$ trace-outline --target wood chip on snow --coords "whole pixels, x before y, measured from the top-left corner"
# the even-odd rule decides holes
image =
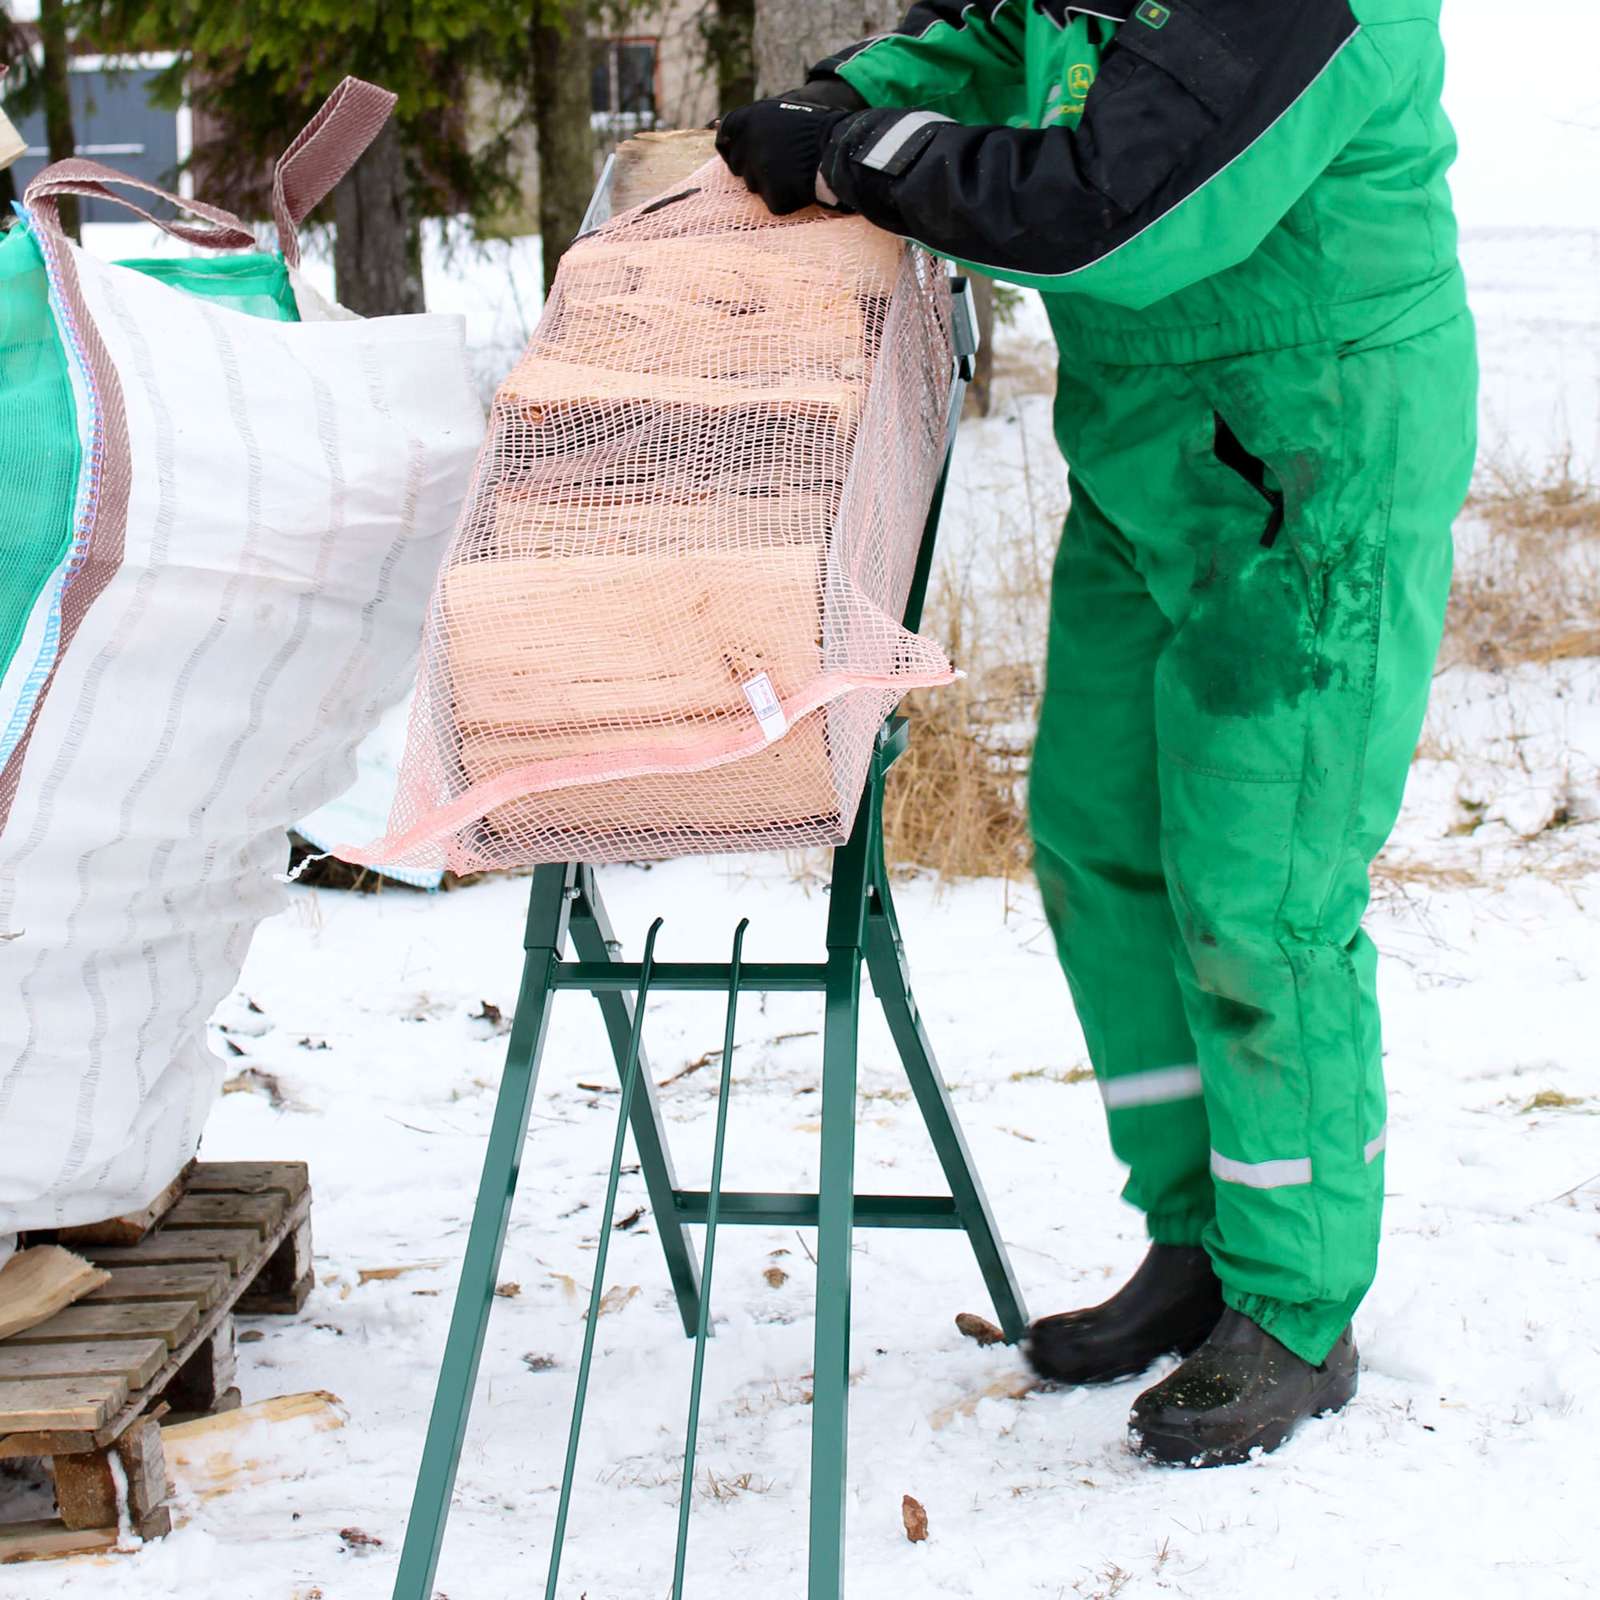
[[[908,1494],[902,1497],[902,1518],[907,1539],[914,1543],[927,1541],[929,1534],[928,1516],[925,1507],[917,1500]]]
[[[955,1319],[956,1326],[963,1335],[982,1346],[989,1346],[1004,1343],[1004,1335],[1001,1329],[983,1317],[972,1313],[960,1313]]]

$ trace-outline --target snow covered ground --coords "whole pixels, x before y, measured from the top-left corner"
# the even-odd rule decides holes
[[[851,1593],[923,1596],[1591,1594],[1600,1579],[1591,1541],[1597,1360],[1592,1316],[1600,1175],[1594,1023],[1596,878],[1558,885],[1527,875],[1505,886],[1387,901],[1374,920],[1385,949],[1392,1103],[1389,1233],[1382,1275],[1359,1323],[1368,1368],[1359,1401],[1257,1467],[1207,1474],[1155,1473],[1126,1455],[1122,1429],[1135,1386],[1009,1398],[1019,1359],[960,1339],[952,1314],[986,1309],[976,1272],[957,1236],[864,1233],[856,1257]],[[116,1581],[135,1594],[366,1597],[387,1594],[504,1045],[480,1002],[509,1009],[517,978],[523,885],[503,881],[438,898],[305,894],[259,937],[240,994],[221,1019],[278,1092],[228,1095],[207,1134],[211,1156],[309,1158],[316,1183],[319,1287],[299,1322],[261,1321],[240,1356],[246,1397],[321,1387],[344,1398],[350,1425],[285,1459],[279,1482],[198,1506],[175,1537],[143,1552]],[[1099,1298],[1136,1261],[1137,1220],[1122,1207],[1081,1045],[1032,895],[984,883],[939,890],[924,882],[902,893],[919,993],[1027,1292],[1038,1310]],[[492,1600],[533,1587],[548,1539],[616,1096],[592,1005],[572,995],[558,1009],[502,1278],[521,1292],[498,1303],[439,1588],[453,1600]],[[812,1262],[794,1232],[730,1229],[722,1242],[691,1560],[697,1595],[800,1594],[805,1527]],[[614,1238],[609,1283],[640,1294],[606,1319],[563,1593],[624,1600],[666,1592],[687,1360],[649,1218]],[[825,905],[773,861],[608,872],[604,888],[634,947],[648,917],[665,911],[664,954],[719,956],[736,913],[752,917],[751,956],[814,956]],[[729,1185],[800,1187],[816,1177],[816,1005],[777,996],[742,1019]],[[866,1045],[860,1176],[870,1189],[937,1187],[937,1174],[881,1028]],[[649,1032],[658,1080],[683,1072],[721,1038],[711,1001],[661,1001]],[[716,1075],[708,1066],[662,1091],[684,1178],[706,1173]],[[110,1580],[103,1570],[33,1568],[18,1595],[91,1595]],[[898,1529],[902,1493],[927,1506],[933,1538],[912,1548]],[[1568,1110],[1525,1111],[1547,1089],[1588,1098]],[[352,1525],[385,1541],[357,1551],[340,1539]],[[633,1177],[622,1189],[623,1215],[645,1201]],[[363,1268],[416,1268],[362,1284]]]
[[[1455,669],[1440,675],[1425,750],[1370,924],[1381,947],[1391,1105],[1388,1232],[1379,1280],[1357,1323],[1367,1369],[1357,1402],[1252,1467],[1192,1475],[1152,1471],[1125,1451],[1125,1413],[1139,1386],[1022,1395],[1020,1358],[961,1339],[953,1314],[989,1309],[960,1236],[863,1232],[856,1255],[849,1575],[852,1596],[1354,1600],[1366,1596],[1585,1596],[1599,1592],[1600,1350],[1594,1287],[1600,1280],[1600,663],[1580,661],[1501,674]],[[207,1157],[309,1159],[316,1193],[317,1289],[299,1320],[254,1322],[239,1357],[246,1400],[318,1387],[342,1397],[347,1427],[292,1446],[266,1485],[184,1507],[180,1531],[132,1556],[1,1571],[0,1596],[371,1600],[389,1591],[506,1040],[497,1022],[516,996],[525,883],[498,880],[452,895],[293,893],[291,908],[260,931],[238,991],[219,1015],[242,1074],[206,1131]],[[898,891],[920,1002],[1034,1311],[1103,1298],[1142,1252],[1035,896],[1026,885],[913,881]],[[450,1600],[496,1600],[541,1590],[617,1095],[593,1003],[567,995],[557,1007],[438,1590]],[[1487,4],[1460,0],[1466,253],[1484,338],[1486,444],[1536,465],[1569,442],[1590,467],[1600,459],[1600,226],[1594,134],[1567,124],[1593,104],[1576,33],[1542,28],[1561,93],[1520,89],[1525,157],[1580,145],[1581,192],[1504,149],[1505,98],[1471,118],[1516,68]],[[721,1237],[688,1590],[700,1600],[803,1593],[813,1262],[796,1233],[732,1228]],[[649,1214],[612,1242],[609,1284],[639,1292],[604,1319],[562,1595],[656,1600],[668,1591],[688,1361]],[[826,903],[814,878],[767,858],[607,871],[603,890],[632,950],[660,911],[665,958],[721,958],[737,916],[750,916],[749,958],[817,958]],[[728,1186],[801,1188],[815,1180],[819,1017],[814,1001],[776,996],[741,1013]],[[996,416],[963,432],[951,546],[973,550],[1021,493],[1043,519],[1060,510],[1046,399],[1011,382]],[[712,1127],[721,1013],[715,1001],[677,996],[652,1007],[648,1042],[683,1180],[705,1179]],[[882,1027],[873,1023],[864,1046],[860,1176],[865,1189],[937,1188],[937,1171]],[[487,369],[516,339],[532,274],[525,249],[450,277]],[[1041,363],[1026,312],[1002,352],[1017,370]],[[926,1505],[932,1537],[913,1547],[899,1525],[903,1493]],[[1600,43],[1600,28],[1566,0],[1536,6]],[[623,1214],[645,1203],[634,1175],[623,1180]]]

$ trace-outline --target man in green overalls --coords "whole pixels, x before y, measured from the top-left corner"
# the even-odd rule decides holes
[[[1441,106],[1440,0],[927,0],[900,27],[821,62],[803,90],[732,113],[718,138],[726,162],[780,214],[821,198],[989,275],[1042,290],[1061,354],[1056,429],[1071,470],[1071,504],[1054,577],[1047,678],[1030,794],[1039,881],[1135,1204],[1145,1212],[1152,1247],[1131,1283],[1104,1305],[1037,1323],[1028,1352],[1041,1373],[1074,1384],[1123,1378],[1172,1350],[1188,1359],[1134,1404],[1133,1440],[1152,1459],[1211,1466],[1279,1445],[1303,1418],[1340,1408],[1357,1388],[1351,1320],[1376,1271],[1387,1123],[1372,943],[1361,930],[1371,862],[1393,826],[1425,707],[1450,584],[1451,532],[1474,463],[1476,362],[1446,175],[1456,147]]]

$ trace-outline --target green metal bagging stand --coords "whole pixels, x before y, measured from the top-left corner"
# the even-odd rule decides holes
[[[885,776],[907,744],[908,723],[894,716],[882,728],[853,832],[833,857],[824,959],[811,963],[745,963],[741,922],[728,962],[664,963],[653,956],[660,920],[650,928],[639,962],[624,960],[591,867],[578,862],[535,868],[524,940],[525,969],[394,1594],[396,1600],[430,1600],[515,1192],[551,1007],[561,991],[587,991],[598,999],[620,1079],[621,1095],[545,1591],[548,1600],[556,1595],[626,1138],[631,1128],[685,1333],[695,1341],[672,1595],[681,1600],[717,1233],[720,1224],[816,1228],[817,1283],[812,1417],[809,1600],[839,1600],[843,1593],[852,1238],[855,1227],[963,1229],[971,1243],[1006,1339],[1019,1340],[1027,1320],[1018,1286],[914,1000],[885,858],[882,829]],[[812,992],[824,997],[819,1184],[814,1194],[722,1192],[738,1001],[744,993]],[[710,1181],[706,1190],[684,1189],[676,1177],[642,1040],[647,998],[656,991],[724,993],[727,1007]],[[950,1189],[948,1195],[858,1195],[854,1189],[857,1063],[865,965]],[[977,345],[969,286],[953,282],[956,364],[951,376],[945,465],[927,517],[905,619],[911,631],[920,625],[954,438]],[[703,1268],[688,1233],[694,1225],[705,1227]]]

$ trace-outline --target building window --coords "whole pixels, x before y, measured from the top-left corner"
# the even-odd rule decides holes
[[[163,61],[108,66],[101,57],[80,57],[71,62],[69,88],[78,156],[105,162],[121,172],[161,188],[178,188],[180,164],[189,156],[189,113],[157,108],[150,102],[150,88]],[[18,194],[48,162],[44,113],[38,109],[26,115],[11,114],[28,147],[13,171]],[[131,223],[132,215],[123,207],[107,201],[85,199],[80,214],[85,222]],[[173,213],[158,201],[155,210],[164,217]]]
[[[657,38],[627,37],[594,42],[592,60],[591,103],[596,125],[619,134],[652,127],[656,121],[659,42]]]

